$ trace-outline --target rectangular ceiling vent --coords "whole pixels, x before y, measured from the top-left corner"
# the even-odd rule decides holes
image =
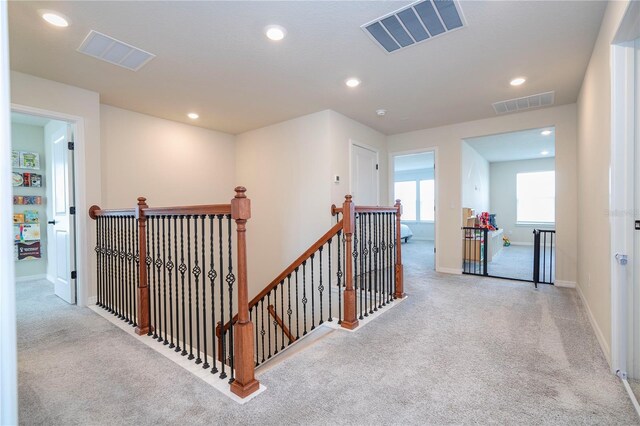
[[[455,0],[421,0],[360,26],[379,46],[389,53],[423,42],[463,27],[466,25],[459,3]]]
[[[137,71],[149,61],[155,57],[155,55],[125,43],[96,31],[91,30],[78,49],[78,51],[93,57],[128,69],[133,71]]]
[[[553,105],[555,100],[555,92],[553,91],[543,93],[509,100],[496,102],[492,104],[496,114],[502,114],[516,112],[524,110],[545,107]]]

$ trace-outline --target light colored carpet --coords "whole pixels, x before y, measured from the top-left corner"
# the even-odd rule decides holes
[[[402,243],[403,257],[409,256],[415,264],[419,264],[428,270],[434,270],[435,266],[434,241],[415,240],[411,239],[406,243]]]
[[[638,418],[620,382],[610,373],[575,290],[543,286],[539,291],[521,283],[468,276],[453,276],[434,273],[407,248],[404,253],[406,290],[410,298],[356,333],[336,332],[258,376],[269,389],[242,407],[87,309],[70,306],[53,296],[51,286],[40,283],[20,283],[18,289],[19,389],[20,423],[54,425],[87,424],[258,424],[262,425],[317,424],[609,424],[613,425],[638,424]]]

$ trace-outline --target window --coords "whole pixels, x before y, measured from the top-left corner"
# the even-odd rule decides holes
[[[395,182],[395,199],[400,199],[403,206],[402,220],[413,221],[434,221],[434,206],[435,202],[434,183],[433,179],[427,180],[413,180],[409,181]]]
[[[517,223],[555,223],[555,171],[543,171],[545,172],[517,173]]]
[[[416,220],[416,209],[417,205],[416,194],[416,181],[408,181],[404,182],[395,182],[395,199],[400,199],[403,205],[402,220]]]

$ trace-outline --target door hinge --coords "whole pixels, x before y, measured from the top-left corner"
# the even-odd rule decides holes
[[[76,208],[74,207],[70,207],[69,212],[69,214],[74,215],[76,214]]]
[[[640,220],[636,220],[635,223],[635,230],[640,230]]]
[[[74,142],[70,141],[69,143],[68,141],[68,149],[70,150],[74,150]]]
[[[379,168],[379,166],[377,163],[376,165],[376,170],[380,169]]]
[[[72,271],[71,274],[71,279],[77,279],[77,271]]]

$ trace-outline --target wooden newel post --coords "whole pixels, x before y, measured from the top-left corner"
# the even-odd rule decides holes
[[[236,196],[231,202],[231,214],[236,223],[237,231],[237,279],[238,319],[234,327],[234,351],[235,379],[230,388],[233,393],[243,398],[259,389],[259,382],[255,379],[254,340],[253,324],[249,319],[246,243],[246,224],[251,215],[250,200],[245,196],[246,189],[242,187],[235,187]]]
[[[346,195],[343,205],[343,229],[345,237],[345,251],[344,255],[346,260],[345,275],[344,304],[344,318],[341,326],[348,329],[355,329],[359,323],[356,314],[356,295],[354,285],[352,247],[353,230],[355,221],[355,206],[352,202],[352,195]]]
[[[403,298],[405,295],[403,288],[403,269],[401,251],[401,221],[402,209],[401,200],[397,199],[395,204],[396,210],[396,253],[395,276],[396,285],[394,297],[398,298]]]
[[[135,329],[136,334],[141,335],[150,334],[151,330],[150,324],[149,303],[149,292],[147,272],[147,260],[146,219],[144,211],[148,206],[144,197],[139,197],[136,207],[135,214],[138,224],[139,264],[138,262],[139,272],[139,281],[137,291],[137,325]]]

